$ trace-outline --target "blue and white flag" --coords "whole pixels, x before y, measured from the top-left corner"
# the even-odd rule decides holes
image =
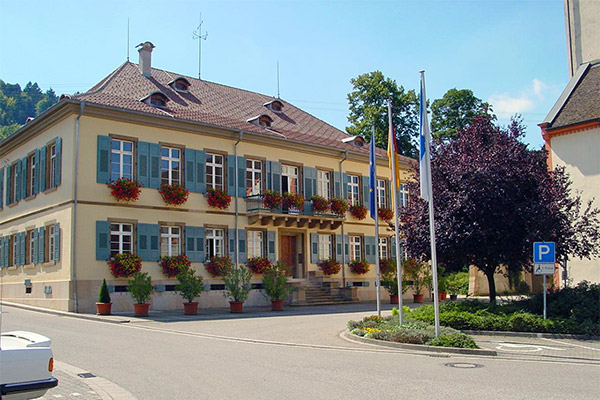
[[[375,133],[373,129],[370,147],[370,153],[369,176],[369,185],[370,191],[369,195],[370,207],[370,217],[377,221],[378,216],[378,212],[376,200],[376,191],[377,183],[376,166],[375,143]]]
[[[424,75],[424,71],[420,71],[421,76],[420,97],[420,105],[419,109],[420,119],[420,156],[419,160],[420,166],[420,194],[423,199],[430,202],[431,195],[429,192],[431,176],[430,165],[430,129],[428,121],[426,105],[425,80]]]

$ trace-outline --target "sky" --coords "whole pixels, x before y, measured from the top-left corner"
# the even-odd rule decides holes
[[[249,1],[161,1],[149,0],[59,1],[0,0],[0,79],[9,83],[37,82],[44,91],[51,87],[59,94],[86,91],[128,59],[138,63],[137,44],[150,40],[156,47],[152,55],[152,66],[188,76],[198,77],[198,41],[192,38],[202,16],[202,34],[209,34],[202,42],[202,79],[274,96],[278,94],[277,67],[279,62],[279,91],[282,98],[342,130],[348,125],[348,93],[352,90],[351,79],[363,73],[379,70],[408,90],[419,88],[419,70],[426,70],[427,97],[431,100],[439,98],[450,88],[471,89],[476,96],[490,103],[501,124],[507,124],[512,115],[520,112],[527,128],[525,139],[534,149],[543,144],[539,126],[569,80],[563,0],[414,0],[313,1],[307,0]],[[129,47],[127,40],[129,18]]]

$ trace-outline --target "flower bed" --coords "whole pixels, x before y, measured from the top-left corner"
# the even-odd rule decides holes
[[[347,201],[341,198],[332,198],[330,208],[332,213],[336,215],[343,216],[345,215],[348,209],[348,205]]]
[[[265,190],[262,195],[263,204],[267,209],[274,210],[280,207],[281,207],[282,201],[282,197],[280,193],[275,191],[269,190]]]
[[[246,265],[254,274],[261,274],[271,267],[272,265],[268,258],[262,257],[252,257],[247,260]]]
[[[163,256],[159,262],[160,267],[161,266],[163,274],[169,278],[174,278],[182,272],[190,268],[191,264],[187,256],[183,255],[179,255],[177,256]]]
[[[127,278],[138,272],[140,272],[141,268],[141,259],[138,255],[129,253],[119,253],[114,256],[109,262],[108,260],[109,267],[112,274],[115,278]]]
[[[393,212],[391,209],[387,208],[379,208],[378,211],[378,217],[382,220],[388,222],[392,220],[394,216]]]
[[[117,180],[109,184],[108,187],[110,188],[112,197],[118,201],[129,202],[138,200],[141,192],[142,185],[136,181],[133,181],[127,178],[118,178]]]
[[[231,202],[231,197],[226,190],[209,188],[207,191],[207,202],[210,207],[217,208],[222,210],[228,208]]]
[[[367,210],[365,206],[361,205],[354,205],[349,207],[349,209],[352,216],[358,220],[362,220],[366,218],[367,214]]]
[[[178,206],[184,204],[187,200],[189,195],[189,191],[183,186],[174,182],[173,184],[162,184],[159,192],[165,204],[174,206]]]
[[[359,274],[359,275],[366,274],[369,270],[369,264],[364,259],[358,260],[352,260],[349,264],[349,268],[352,273]]]
[[[227,273],[231,270],[232,266],[231,259],[227,256],[215,256],[205,263],[205,267],[208,272],[214,277],[218,277],[227,275]]]
[[[330,205],[330,201],[319,195],[313,195],[311,198],[310,196],[312,212],[317,213],[323,213],[327,211],[329,209]]]
[[[340,272],[341,268],[341,265],[334,259],[326,259],[324,260],[320,260],[317,265],[318,265],[319,269],[322,271],[325,276],[329,276],[334,275]]]

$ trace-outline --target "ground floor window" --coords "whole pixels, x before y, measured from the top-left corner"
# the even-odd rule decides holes
[[[379,258],[381,259],[388,258],[389,251],[388,250],[389,247],[388,242],[388,238],[384,237],[385,238],[379,238]]]
[[[318,255],[320,260],[332,258],[332,235],[319,234],[318,241]]]
[[[11,262],[10,266],[15,266],[19,264],[18,255],[18,243],[17,236],[16,234],[11,236],[11,245],[12,255],[10,258]]]
[[[176,226],[161,226],[160,230],[161,232],[161,256],[176,256],[181,254],[181,228]]]
[[[132,253],[133,251],[132,245],[133,241],[133,225],[125,223],[111,223],[110,227],[111,233],[110,244],[111,258],[117,254],[122,253]],[[54,237],[53,232],[51,233],[47,231],[47,237]],[[55,228],[51,225],[52,230]],[[53,250],[53,246],[49,246]]]
[[[224,229],[210,229],[206,229],[206,253],[207,259],[217,256],[224,256]]]
[[[359,260],[363,258],[362,255],[362,238],[359,236],[351,236],[349,237],[350,245],[350,260]]]
[[[26,264],[33,264],[35,257],[36,248],[35,243],[34,230],[30,230],[28,231],[27,232],[27,257]]]
[[[247,240],[248,252],[247,254],[249,258],[258,257],[264,257],[263,247],[264,239],[264,235],[262,231],[247,231]]]

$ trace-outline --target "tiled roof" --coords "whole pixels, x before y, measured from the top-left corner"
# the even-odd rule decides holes
[[[560,108],[555,116],[550,121],[549,129],[553,129],[593,120],[600,120],[600,61],[599,63],[591,64],[583,74],[573,76],[577,81],[573,82],[574,86],[562,105],[558,104]]]
[[[369,153],[368,145],[362,148],[340,141],[349,135],[279,98],[283,106],[282,112],[274,112],[263,105],[275,99],[270,96],[184,76],[191,84],[187,93],[174,90],[168,83],[181,75],[158,69],[152,69],[150,78],[143,77],[137,64],[126,62],[88,91],[72,98],[76,100],[83,100],[90,103],[161,116],[171,116],[178,119],[208,124],[238,130],[243,130],[268,136],[325,146],[341,150],[347,149],[352,152]],[[139,101],[154,91],[159,91],[165,94],[169,100],[164,107],[159,108]],[[270,129],[254,125],[247,120],[262,114],[268,115],[273,121]],[[385,151],[378,148],[378,155],[386,157]],[[414,161],[407,157],[401,157],[405,162]]]

